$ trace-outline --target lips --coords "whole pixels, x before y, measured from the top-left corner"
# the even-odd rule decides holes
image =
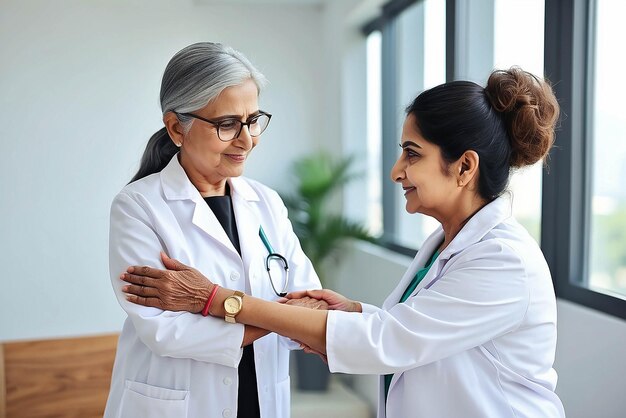
[[[412,186],[408,187],[403,187],[404,193],[405,196],[417,189],[416,188]]]
[[[244,162],[246,158],[246,156],[244,153],[243,155],[237,154],[226,154],[228,158],[236,162]]]

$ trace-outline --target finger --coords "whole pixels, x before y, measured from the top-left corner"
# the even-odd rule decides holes
[[[122,288],[123,292],[127,294],[131,294],[144,297],[155,297],[159,295],[159,290],[154,288],[138,285],[127,285]]]
[[[291,292],[286,295],[285,294],[285,298],[292,299],[298,299],[304,297],[302,296],[307,296],[307,290],[299,290],[301,291],[297,291]]]
[[[148,307],[153,307],[157,308],[162,309],[161,301],[157,298],[149,297],[148,298],[136,295],[128,294],[125,298],[130,302]]]
[[[146,266],[131,266],[127,269],[127,273],[154,278],[158,279],[163,277],[165,273],[165,270],[150,267]]]
[[[322,354],[308,346],[304,346],[302,351],[308,354],[313,354],[320,355]]]
[[[278,299],[275,301],[282,304],[288,303],[287,302],[290,300],[285,297],[282,297]]]
[[[311,289],[306,291],[306,296],[320,300],[320,299],[324,299],[325,291],[324,289]]]
[[[161,259],[165,267],[169,270],[173,270],[178,271],[188,269],[189,267],[177,260],[169,257],[165,252],[161,252],[160,255],[161,255]]]
[[[281,302],[287,305],[297,306],[301,306],[301,300],[299,299],[286,299],[285,302]]]
[[[155,288],[159,288],[160,280],[156,279],[150,277],[137,275],[135,274],[124,273],[120,275],[120,279],[126,282],[134,284],[139,285]]]

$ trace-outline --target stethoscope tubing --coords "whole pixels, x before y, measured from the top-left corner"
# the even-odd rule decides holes
[[[264,245],[268,251],[268,255],[265,260],[265,267],[268,273],[270,283],[275,294],[280,297],[284,297],[287,295],[287,291],[289,284],[289,275],[288,273],[289,269],[287,261],[284,256],[278,253],[274,252],[273,248],[270,243],[264,231],[262,226],[260,226],[259,231],[259,235]],[[285,284],[281,293],[277,291],[274,285],[273,280],[271,275],[269,263],[272,258],[278,258],[282,260],[284,265],[284,269],[286,274]]]

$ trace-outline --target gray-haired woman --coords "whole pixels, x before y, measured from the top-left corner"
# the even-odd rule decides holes
[[[258,107],[258,96],[265,79],[242,54],[224,45],[213,43],[197,43],[184,48],[171,59],[163,76],[160,96],[164,126],[149,140],[138,172],[112,202],[110,230],[110,270],[112,283],[119,303],[128,314],[119,341],[105,417],[289,417],[289,398],[288,349],[298,346],[265,330],[236,323],[234,316],[223,319],[142,306],[128,302],[122,290],[124,283],[118,275],[129,265],[164,266],[157,254],[165,253],[194,267],[217,284],[268,300],[277,300],[284,292],[320,287],[319,279],[301,248],[287,217],[285,207],[276,192],[255,181],[241,177],[245,163],[272,117]],[[210,307],[210,301],[199,301],[206,313]],[[290,280],[288,268],[299,272]]]

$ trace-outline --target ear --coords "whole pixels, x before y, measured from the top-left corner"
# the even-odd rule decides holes
[[[479,166],[479,157],[477,153],[473,150],[469,150],[464,152],[462,156],[457,161],[457,170],[458,168],[457,177],[457,182],[459,187],[463,187],[471,183],[477,177]]]
[[[166,128],[170,137],[176,146],[179,147],[183,144],[184,136],[185,136],[183,128],[174,112],[166,112],[163,117],[163,121]]]

